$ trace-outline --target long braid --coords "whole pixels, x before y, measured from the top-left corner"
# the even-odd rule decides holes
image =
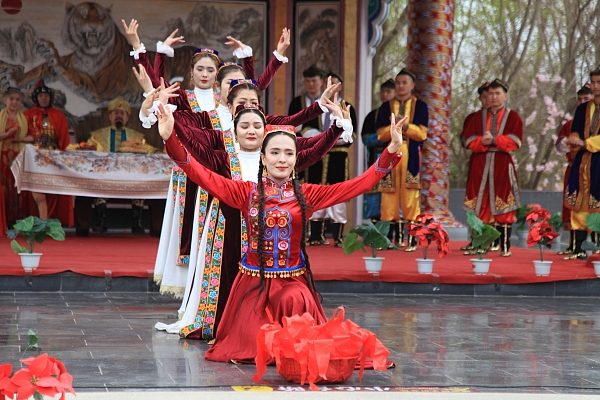
[[[320,302],[322,301],[321,296],[316,289],[314,282],[312,271],[310,267],[310,261],[306,249],[307,216],[307,206],[305,198],[302,191],[301,185],[296,177],[296,173],[294,173],[292,180],[295,194],[301,207],[302,219],[302,228],[301,241],[300,243],[302,254],[305,260],[306,276],[309,289],[313,295],[315,301]]]
[[[264,251],[264,233],[265,229],[264,216],[264,211],[265,197],[263,179],[263,168],[262,157],[259,162],[258,182],[257,186],[259,198],[258,212],[257,216],[258,220],[258,245],[257,252],[259,260],[260,273],[260,293],[266,289],[265,274],[265,267],[263,251]]]

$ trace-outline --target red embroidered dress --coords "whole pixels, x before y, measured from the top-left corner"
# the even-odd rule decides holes
[[[240,210],[249,226],[250,245],[243,258],[221,321],[216,342],[208,351],[205,357],[213,361],[228,362],[232,360],[239,362],[253,362],[256,355],[256,337],[261,326],[270,321],[265,311],[266,306],[274,319],[280,322],[283,317],[308,312],[320,323],[324,323],[326,319],[321,305],[309,290],[305,276],[305,266],[300,244],[303,229],[300,205],[290,179],[278,184],[268,177],[263,179],[265,198],[263,221],[266,225],[264,254],[266,267],[266,288],[257,300],[258,290],[251,291],[260,284],[257,247],[258,223],[258,195],[256,183],[231,180],[212,172],[193,159],[188,157],[181,147],[177,150],[177,139],[172,135],[166,144],[173,150],[171,155],[191,179],[203,187],[222,202]],[[378,161],[362,175],[351,180],[328,186],[302,184],[302,190],[308,207],[307,218],[315,211],[353,198],[368,191],[397,164],[402,156],[389,153],[386,149]]]

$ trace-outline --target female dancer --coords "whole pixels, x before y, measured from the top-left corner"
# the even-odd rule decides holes
[[[9,87],[4,93],[3,99],[6,108],[0,111],[0,183],[5,206],[0,211],[4,215],[6,224],[10,227],[18,220],[26,217],[31,214],[32,204],[33,203],[30,192],[24,192],[18,194],[14,178],[10,168],[13,161],[24,147],[26,143],[33,143],[34,137],[29,129],[27,120],[22,110],[22,95],[18,88]]]
[[[159,131],[166,143],[167,151],[191,177],[223,202],[242,211],[245,220],[249,222],[249,245],[239,265],[240,270],[237,275],[225,310],[217,339],[205,356],[208,360],[226,362],[253,362],[256,355],[256,337],[259,329],[264,323],[270,323],[266,310],[279,322],[284,317],[309,312],[319,324],[325,322],[325,316],[313,283],[309,259],[305,249],[307,217],[314,211],[352,198],[366,192],[396,165],[402,156],[396,154],[402,143],[401,130],[406,118],[396,122],[393,115],[391,123],[391,142],[378,161],[360,177],[330,186],[307,184],[300,185],[294,172],[297,159],[294,127],[271,126],[267,128],[261,151],[257,178],[258,183],[227,179],[209,170],[187,155],[172,133],[179,131],[171,112],[160,104],[159,109]]]

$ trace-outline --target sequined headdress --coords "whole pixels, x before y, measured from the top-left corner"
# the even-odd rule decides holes
[[[258,90],[257,82],[255,80],[246,78],[244,79],[235,79],[231,81],[229,89],[229,94],[233,88],[240,85],[246,84],[255,86]]]
[[[259,105],[253,104],[244,104],[242,105],[238,105],[235,110],[234,119],[236,119],[237,118],[239,113],[245,110],[256,110],[262,114],[263,120],[265,119],[264,109]]]
[[[221,62],[219,65],[219,67],[217,73],[219,73],[222,69],[230,66],[234,66],[240,68],[238,69],[243,70],[243,66],[241,64],[234,62]]]
[[[296,129],[294,126],[290,125],[266,125],[265,128],[265,137],[268,135],[272,133],[279,132],[283,132],[296,136]]]
[[[217,50],[206,48],[197,48],[194,54],[195,55],[199,53],[204,53],[212,57],[217,60],[218,63],[220,63],[219,53]]]

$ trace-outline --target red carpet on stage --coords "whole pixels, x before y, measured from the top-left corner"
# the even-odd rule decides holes
[[[554,252],[544,251],[545,260],[553,261],[549,277],[537,277],[534,273],[533,260],[539,259],[539,249],[511,247],[512,257],[499,257],[499,252],[490,253],[485,257],[493,259],[488,275],[473,275],[470,256],[464,256],[459,248],[467,242],[452,242],[450,254],[440,260],[432,247],[428,255],[435,258],[432,274],[418,274],[415,259],[422,257],[422,251],[409,253],[391,250],[378,252],[379,257],[385,257],[379,280],[384,282],[432,283],[447,284],[514,284],[591,279],[596,278],[591,261],[600,259],[596,254],[586,261],[565,261]],[[129,276],[146,278],[153,271],[159,240],[149,236],[121,234],[93,235],[85,239],[68,234],[66,241],[58,242],[50,239],[36,246],[36,251],[44,253],[39,268],[33,272],[33,276],[71,271],[79,274],[101,277],[105,276],[105,271],[110,270],[113,277]],[[371,282],[374,276],[366,272],[362,257],[370,255],[358,252],[346,257],[342,250],[331,245],[307,248],[315,280],[339,280]],[[0,275],[25,275],[20,263],[20,258],[10,249],[10,240],[0,237]]]

